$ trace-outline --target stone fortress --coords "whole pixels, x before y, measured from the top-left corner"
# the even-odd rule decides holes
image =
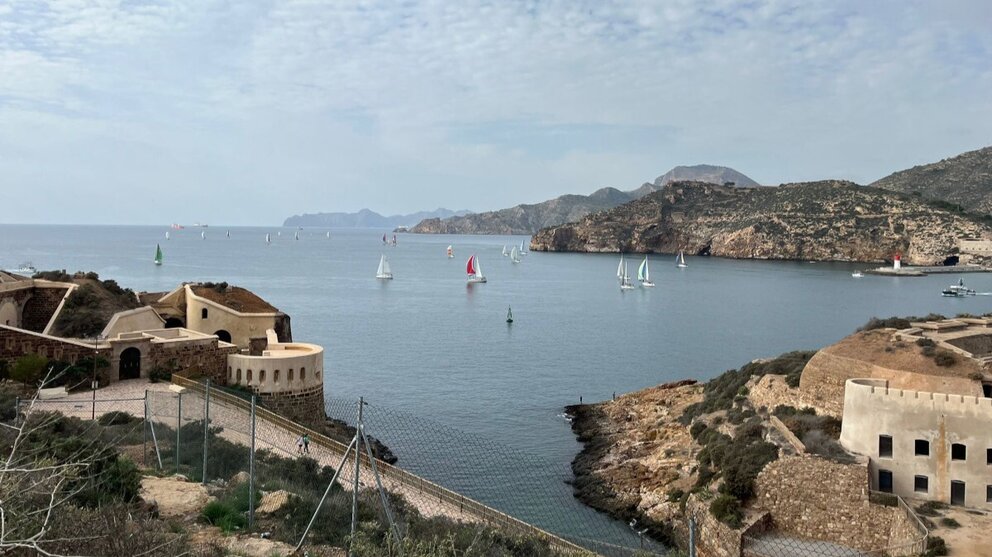
[[[96,339],[68,338],[55,334],[56,324],[69,297],[79,288],[79,284],[30,278],[0,271],[0,359],[12,364],[18,358],[27,354],[37,354],[51,359],[73,363],[96,353],[111,364],[102,379],[111,382],[148,377],[156,371],[194,378],[209,378],[215,385],[248,387],[259,396],[262,403],[294,420],[310,423],[324,418],[323,373],[323,348],[314,344],[293,342],[289,316],[248,290],[225,284],[197,283],[181,285],[169,292],[136,294],[138,308],[115,312]]]
[[[840,444],[850,452],[867,457],[871,489],[912,499],[931,500],[970,508],[992,510],[992,342],[992,318],[962,318],[915,322],[905,329],[882,329],[858,333],[818,352],[803,370],[796,405],[813,407],[820,413],[842,418]]]

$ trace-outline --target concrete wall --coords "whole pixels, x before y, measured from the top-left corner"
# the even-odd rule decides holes
[[[116,337],[121,333],[159,329],[163,328],[164,321],[151,307],[145,306],[132,310],[120,312],[113,315],[101,334],[105,338],[112,338]]]
[[[965,482],[965,506],[992,510],[992,503],[986,501],[986,487],[992,484],[992,468],[987,459],[987,450],[992,448],[992,399],[887,388],[886,381],[873,379],[855,379],[847,381],[841,439],[842,445],[849,450],[870,457],[870,484],[877,490],[879,469],[893,472],[893,492],[903,496],[934,500],[950,503],[950,488],[952,480]],[[879,435],[892,436],[892,457],[881,457],[879,453]],[[967,449],[966,460],[959,461],[951,460],[951,446],[954,442],[964,444]],[[917,439],[929,441],[929,456],[915,456],[915,443]],[[927,477],[929,486],[926,493],[914,491],[914,477],[918,475]]]
[[[287,344],[270,344],[260,357],[242,353],[233,354],[227,358],[228,374],[226,383],[250,387],[260,394],[291,393],[323,386],[323,348],[317,345],[302,343],[291,343]]]
[[[203,333],[212,335],[221,330],[227,331],[231,336],[231,342],[242,348],[248,348],[250,338],[263,335],[267,329],[275,329],[280,317],[284,315],[280,313],[243,314],[217,303],[195,295],[187,285],[186,290],[186,328]],[[207,310],[207,317],[203,319],[203,310]]]

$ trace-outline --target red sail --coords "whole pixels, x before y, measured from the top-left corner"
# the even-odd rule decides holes
[[[470,275],[474,275],[475,273],[474,263],[475,255],[474,255],[469,258],[469,259],[467,263],[467,274]]]

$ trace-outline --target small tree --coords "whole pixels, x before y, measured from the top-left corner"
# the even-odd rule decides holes
[[[17,359],[9,374],[11,379],[27,385],[37,385],[43,376],[48,362],[47,358],[36,354],[27,354]]]

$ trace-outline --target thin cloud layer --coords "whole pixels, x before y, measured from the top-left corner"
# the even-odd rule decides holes
[[[892,171],[991,143],[992,9],[987,2],[862,2],[758,1],[574,2],[294,1],[265,3],[200,0],[154,1],[15,1],[0,8],[0,202],[4,222],[139,222],[204,221],[263,225],[300,211],[373,209],[397,213],[438,206],[487,210],[610,185],[630,189],[678,164],[711,163],[732,166],[765,184],[832,177],[868,182]]]

